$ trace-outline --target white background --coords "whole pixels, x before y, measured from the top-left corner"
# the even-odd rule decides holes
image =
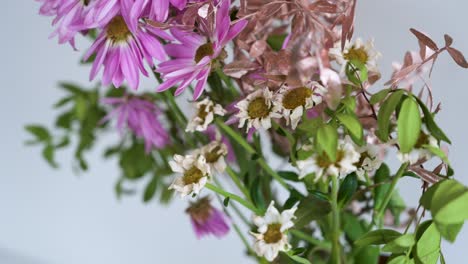
[[[118,174],[115,162],[103,162],[99,152],[89,155],[92,170],[87,174],[77,175],[70,170],[71,153],[66,152],[57,157],[62,165],[61,170],[53,170],[44,163],[37,148],[24,147],[23,142],[28,138],[22,127],[27,123],[42,123],[51,124],[56,114],[50,106],[63,94],[55,87],[58,80],[71,80],[86,85],[89,68],[77,65],[81,54],[73,51],[68,45],[58,46],[55,40],[46,39],[51,30],[50,19],[37,16],[38,4],[33,1],[18,0],[2,2],[1,35],[0,89],[2,93],[0,107],[0,264],[94,264],[111,263],[116,264],[177,263],[251,263],[243,258],[243,247],[234,233],[222,240],[211,238],[198,241],[194,236],[184,211],[186,205],[178,200],[167,209],[154,203],[144,205],[139,197],[117,201],[112,187]],[[358,2],[356,30],[355,36],[374,37],[377,48],[385,55],[380,63],[386,79],[391,68],[390,62],[401,59],[406,49],[417,49],[417,43],[407,29],[414,27],[428,33],[439,43],[443,43],[443,33],[448,33],[455,39],[454,46],[468,54],[468,36],[466,26],[466,13],[468,2],[457,0],[399,0],[387,1],[363,0]],[[454,142],[450,155],[458,179],[468,184],[467,173],[466,107],[468,72],[456,66],[447,55],[443,55],[437,63],[432,82],[435,100],[442,102],[443,110],[437,120]],[[444,250],[448,263],[466,263],[461,256],[468,246],[468,228],[464,227],[455,245],[444,245]],[[419,183],[414,179],[403,182],[401,191],[411,205],[416,205],[419,192]],[[78,43],[81,49],[86,50],[86,43]],[[151,89],[155,85],[150,82],[146,82]]]

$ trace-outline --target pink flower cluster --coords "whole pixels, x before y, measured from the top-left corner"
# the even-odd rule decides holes
[[[180,94],[193,82],[197,82],[194,93],[194,100],[202,94],[212,68],[226,57],[225,45],[240,33],[247,23],[245,20],[232,22],[230,18],[230,0],[208,0],[204,1],[170,0],[36,0],[42,4],[39,13],[43,15],[54,17],[52,24],[56,28],[50,37],[58,36],[59,43],[69,43],[75,48],[75,37],[78,33],[85,34],[92,30],[98,30],[98,37],[87,52],[84,59],[87,60],[95,56],[90,75],[92,81],[102,69],[102,84],[106,86],[111,84],[119,88],[125,81],[133,90],[139,87],[141,75],[149,76],[147,67],[154,69],[160,74],[164,81],[157,91],[163,91],[177,85],[176,95]],[[198,11],[190,23],[183,19],[187,10],[196,10],[190,6],[196,6]],[[155,61],[160,63],[157,67]]]

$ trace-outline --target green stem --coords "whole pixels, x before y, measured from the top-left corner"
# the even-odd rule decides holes
[[[407,169],[409,165],[408,161],[407,163],[402,164],[397,172],[397,173],[393,178],[390,186],[386,194],[380,207],[375,209],[373,216],[373,223],[381,227],[383,226],[383,216],[389,202],[390,201],[394,191],[397,183]]]
[[[206,186],[209,189],[219,194],[224,197],[228,197],[233,200],[239,203],[256,214],[259,215],[263,214],[262,213],[259,209],[256,208],[253,204],[234,194],[226,191],[210,183],[207,183]]]
[[[251,223],[244,215],[237,206],[236,204],[232,203],[231,202],[230,206],[243,222],[249,227],[250,227]],[[214,181],[217,186],[222,189],[224,189],[224,188],[221,184],[219,180],[216,179],[218,178],[214,178]],[[219,198],[220,197],[217,193],[217,197]],[[221,200],[220,202],[222,204],[223,204]]]
[[[290,189],[288,185],[280,175],[269,166],[263,158],[259,158],[257,161],[260,166],[268,173],[282,186],[287,190],[289,190]]]
[[[339,239],[340,237],[340,214],[338,206],[338,190],[339,186],[338,181],[338,176],[332,176],[331,200],[331,206],[332,212],[331,217],[332,223],[331,237],[332,243],[331,264],[341,264],[341,248]]]
[[[233,84],[231,78],[230,78],[223,72],[221,68],[216,68],[216,73],[222,80],[226,85],[233,95],[233,96],[237,96],[238,95],[238,91],[237,90]]]
[[[245,186],[240,180],[238,174],[229,166],[227,166],[226,169],[227,174],[231,177],[232,180],[236,185],[239,189],[250,202],[251,200],[250,195],[248,190]]]

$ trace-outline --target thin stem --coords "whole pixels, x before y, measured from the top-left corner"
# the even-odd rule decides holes
[[[403,175],[409,165],[408,161],[407,163],[402,164],[394,177],[381,205],[381,206],[374,211],[373,219],[373,223],[378,225],[380,228],[383,224],[383,223],[382,219],[385,211],[390,200],[392,196],[397,183],[399,180]]]
[[[341,248],[339,240],[340,236],[340,214],[338,206],[338,180],[337,176],[332,176],[331,200],[331,204],[332,214],[331,213],[332,221],[332,232],[331,237],[332,243],[331,264],[341,264]]]
[[[240,180],[238,174],[229,166],[227,166],[226,169],[227,174],[229,175],[232,180],[236,185],[239,189],[250,202],[251,200],[250,195],[248,190],[245,186]]]
[[[233,95],[236,96],[238,95],[238,91],[237,90],[233,84],[231,79],[227,76],[226,75],[221,69],[222,68],[218,68],[214,71],[216,71],[216,73],[226,85]]]
[[[256,214],[259,215],[263,214],[262,213],[259,209],[256,208],[253,204],[234,194],[226,191],[210,183],[207,183],[206,186],[209,189],[219,194],[224,197],[228,197],[233,200],[239,203]]]
[[[232,203],[231,202],[230,206],[243,222],[249,227],[251,223],[250,222],[244,215],[237,206],[236,204]],[[217,186],[222,189],[224,189],[220,182],[217,178],[214,178],[214,181]],[[220,198],[219,194],[217,194],[217,197]],[[221,203],[222,205],[222,201],[220,201]]]
[[[323,249],[331,249],[331,245],[330,243],[321,241],[301,231],[296,229],[293,229],[289,231],[292,235],[305,241],[315,246],[317,246]]]
[[[260,166],[269,174],[282,186],[287,190],[289,190],[290,189],[288,185],[280,175],[269,166],[263,158],[259,158],[257,161]]]

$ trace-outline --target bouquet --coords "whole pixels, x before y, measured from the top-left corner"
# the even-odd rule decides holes
[[[449,138],[436,122],[441,103],[435,102],[428,82],[438,57],[447,54],[462,68],[468,68],[468,63],[449,35],[444,36],[445,43],[436,43],[427,34],[415,29],[409,29],[418,44],[416,51],[407,51],[401,63],[394,63],[392,77],[382,82],[378,64],[381,54],[371,41],[353,37],[356,0],[78,0],[39,0],[41,15],[53,17],[53,38],[79,52],[74,38],[87,38],[93,42],[83,53],[82,64],[91,65],[90,80],[99,79],[99,86],[87,88],[68,82],[59,83],[65,94],[54,106],[59,112],[53,130],[34,123],[25,127],[33,139],[27,143],[41,146],[44,159],[53,167],[59,167],[54,157],[62,148],[74,148],[73,167],[84,172],[88,169],[86,153],[105,137],[117,132],[120,136],[118,141],[104,148],[104,157],[117,159],[121,174],[115,186],[116,196],[141,195],[144,202],[156,201],[165,204],[174,200],[188,204],[186,211],[198,239],[210,235],[221,238],[232,229],[244,243],[247,255],[260,263],[392,263],[445,263],[441,240],[454,241],[468,216],[468,188],[455,180],[448,156]],[[407,208],[396,184],[404,177],[421,184],[421,196],[418,208]],[[153,87],[141,87],[141,77],[153,80]],[[399,168],[389,168],[387,162],[398,159]]]

